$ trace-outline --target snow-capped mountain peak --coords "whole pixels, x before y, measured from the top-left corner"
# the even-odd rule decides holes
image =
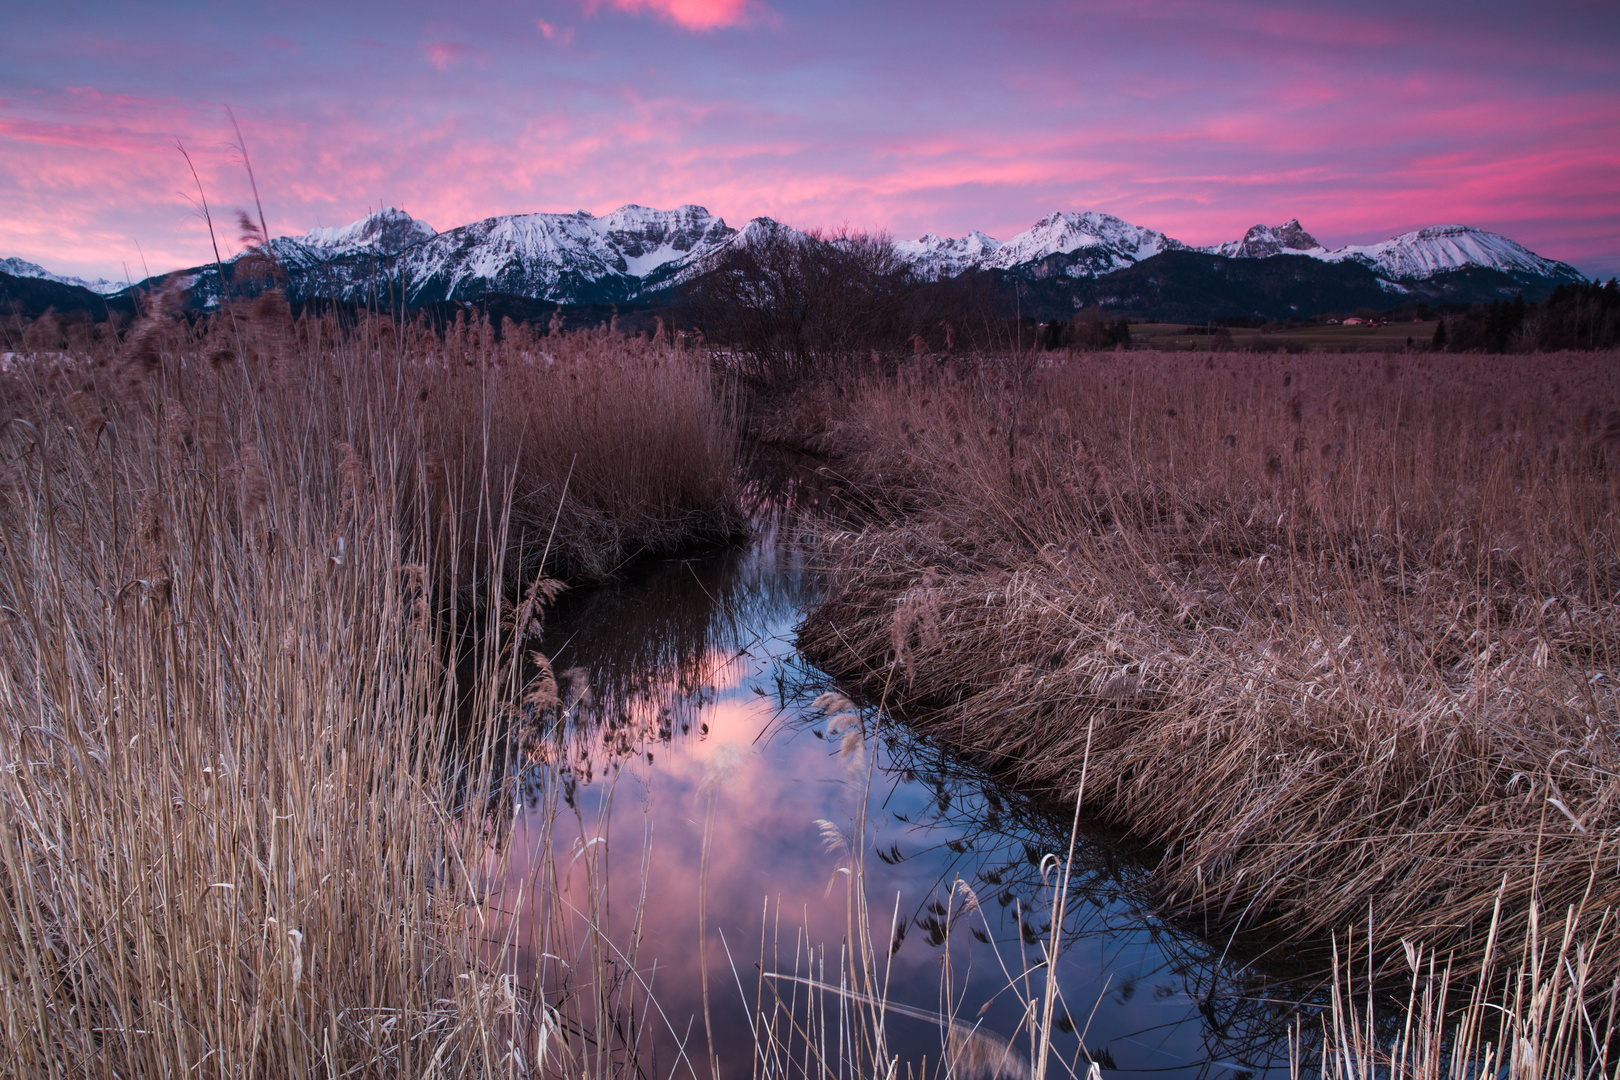
[[[1446,271],[1475,267],[1566,281],[1583,280],[1573,266],[1540,257],[1509,238],[1473,226],[1449,225],[1427,227],[1372,244],[1347,246],[1330,250],[1305,231],[1296,218],[1280,226],[1255,225],[1239,240],[1206,247],[1201,251],[1237,258],[1264,258],[1280,254],[1306,255],[1329,262],[1358,261],[1390,282],[1421,280]]]
[[[1353,260],[1368,266],[1383,276],[1395,279],[1421,279],[1444,271],[1472,266],[1567,280],[1582,280],[1582,276],[1573,267],[1537,255],[1509,238],[1471,226],[1461,225],[1445,225],[1423,228],[1375,244],[1346,246],[1323,255],[1329,261]]]
[[[1279,226],[1256,225],[1250,228],[1242,239],[1200,249],[1207,252],[1236,258],[1261,258],[1279,254],[1310,254],[1320,258],[1328,251],[1301,226],[1297,217]]]
[[[702,206],[686,205],[665,211],[629,204],[599,218],[583,210],[572,213],[537,213],[494,217],[439,234],[408,251],[404,267],[413,301],[426,297],[469,299],[492,291],[574,302],[628,299],[642,290],[645,278],[667,278],[674,269],[728,242],[736,232]]]
[[[84,288],[101,295],[110,295],[126,288],[127,282],[112,282],[102,278],[91,281],[72,276],[65,276],[53,274],[37,264],[13,257],[0,259],[0,272],[21,278],[34,278]]]
[[[598,219],[585,215],[603,240],[618,251],[624,264],[624,272],[637,277],[643,277],[666,265],[680,260],[693,252],[725,241],[736,232],[721,219],[713,215],[704,207],[689,204],[665,211],[628,204]]]
[[[947,238],[932,234],[927,234],[915,241],[896,241],[894,245],[897,252],[913,266],[920,275],[931,280],[953,276],[984,264],[1001,245],[999,241],[975,229],[962,238]]]
[[[738,231],[701,206],[686,204],[667,211],[628,203],[599,217],[585,210],[494,216],[440,233],[401,210],[388,207],[345,226],[271,240],[270,248],[286,272],[289,295],[372,301],[384,290],[411,305],[502,294],[569,303],[615,303],[653,296],[703,275],[724,252],[767,246],[784,239],[811,244],[807,234],[769,218],[757,217]],[[893,246],[922,278],[937,279],[973,270],[996,270],[1030,279],[1095,278],[1122,270],[1159,254],[1188,249],[1181,241],[1107,213],[1054,211],[1005,242],[975,230],[957,238],[928,234]],[[1236,258],[1265,258],[1283,254],[1362,263],[1397,292],[1426,277],[1462,267],[1486,267],[1523,280],[1582,281],[1574,268],[1540,257],[1505,237],[1466,225],[1425,228],[1380,243],[1327,250],[1294,218],[1277,226],[1255,225],[1239,240],[1197,250]],[[217,298],[225,293],[211,267],[202,266],[194,291]],[[50,277],[38,267],[11,259],[0,271]]]
[[[1093,211],[1070,213],[1060,211],[1046,215],[1027,230],[1000,244],[986,265],[1008,268],[1055,254],[1068,254],[1087,248],[1105,247],[1116,255],[1116,269],[1167,250],[1182,249],[1184,245],[1160,232],[1132,224],[1112,215]]]
[[[437,233],[431,226],[394,207],[389,207],[368,215],[346,226],[315,229],[301,237],[291,239],[330,258],[361,251],[393,253],[433,238]]]
[[[1132,224],[1110,214],[1095,211],[1077,212],[1054,211],[1040,219],[1029,229],[1003,242],[976,231],[961,238],[943,238],[930,233],[915,241],[898,242],[895,247],[926,279],[952,276],[970,269],[1009,269],[1063,255],[1062,265],[1040,270],[1075,277],[1091,277],[1121,269],[1163,251],[1183,249],[1185,245],[1160,232]]]

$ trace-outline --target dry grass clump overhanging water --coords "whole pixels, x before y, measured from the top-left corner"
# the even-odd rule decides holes
[[[1160,897],[1170,912],[1299,944],[1358,927],[1371,936],[1374,975],[1403,967],[1403,939],[1452,958],[1458,978],[1480,968],[1490,926],[1510,954],[1526,945],[1532,909],[1554,942],[1578,915],[1589,932],[1620,902],[1620,779],[1616,778],[1620,557],[1620,365],[1614,355],[1481,358],[1095,355],[1032,373],[986,363],[868,384],[807,415],[824,419],[817,441],[879,523],[832,539],[830,593],[803,630],[800,644],[826,669],[888,703],[923,730],[1028,789],[1072,799],[1091,732],[1088,808],[1157,850]],[[1607,990],[1620,965],[1610,934],[1586,956],[1586,987]]]
[[[554,522],[565,565],[595,571],[640,545],[677,542],[679,522],[735,521],[728,480],[694,475],[733,451],[703,373],[655,346],[512,335],[500,346],[459,329],[446,341],[373,323],[342,334],[332,321],[291,321],[271,303],[191,328],[156,318],[84,355],[22,358],[0,381],[0,850],[0,1076],[516,1075],[537,1069],[602,1074],[615,1068],[612,987],[537,1001],[504,972],[482,908],[493,826],[503,812],[501,728],[546,688],[522,685],[518,658],[535,609],[503,603],[495,588],[522,547],[541,548]],[[449,664],[471,600],[487,631],[472,635],[477,663]],[[495,429],[532,403],[523,441]],[[603,556],[591,529],[623,507]],[[556,517],[563,484],[590,513]],[[715,423],[695,445],[681,441],[693,414]],[[520,527],[543,519],[546,531],[519,541]],[[660,491],[654,465],[684,489]],[[480,565],[481,598],[463,587]]]

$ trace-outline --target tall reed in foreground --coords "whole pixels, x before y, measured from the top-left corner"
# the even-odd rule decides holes
[[[1312,1048],[1302,1046],[1306,1031],[1302,1022],[1291,1045],[1291,1074],[1350,1080],[1380,1075],[1396,1080],[1460,1080],[1495,1075],[1514,1080],[1610,1078],[1620,1073],[1614,1057],[1620,982],[1601,983],[1594,978],[1593,957],[1614,948],[1614,913],[1603,911],[1593,924],[1576,914],[1545,930],[1536,905],[1525,913],[1529,934],[1516,947],[1500,940],[1500,907],[1493,912],[1484,955],[1468,977],[1459,978],[1451,958],[1440,958],[1417,942],[1401,942],[1407,987],[1404,1000],[1378,1002],[1370,992],[1358,1000],[1354,973],[1356,936],[1353,930],[1335,943],[1330,999]]]
[[[243,336],[149,319],[123,343],[77,357],[19,362],[0,387],[0,896],[0,1076],[284,1076],[515,1075],[578,1068],[582,1051],[615,1035],[521,989],[484,942],[492,840],[498,839],[507,726],[523,721],[526,669],[515,660],[531,627],[498,592],[518,551],[543,549],[546,536],[522,537],[512,509],[553,496],[519,456],[490,454],[492,409],[431,412],[431,379],[458,403],[489,402],[490,366],[479,352],[441,350],[433,367],[414,359],[426,339],[375,323],[345,332],[331,320],[290,320],[271,297],[244,319]],[[562,414],[583,407],[562,375],[528,399]],[[582,561],[596,542],[585,523],[564,538]],[[466,581],[469,561],[485,570],[479,595],[442,584]],[[602,498],[587,470],[568,485],[581,499]],[[729,515],[724,484],[707,489],[709,512]],[[651,493],[646,500],[692,514],[692,503]],[[724,430],[705,444],[725,454]]]

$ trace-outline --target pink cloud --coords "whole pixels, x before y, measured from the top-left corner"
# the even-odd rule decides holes
[[[544,20],[537,20],[536,25],[545,39],[558,41],[561,45],[568,45],[573,42],[575,34],[574,27],[559,27]]]
[[[470,60],[482,68],[490,62],[489,54],[471,45],[457,41],[436,41],[423,45],[424,53],[439,71],[443,72]]]
[[[155,270],[194,264],[212,254],[184,196],[192,186],[172,142],[184,138],[213,202],[228,209],[251,200],[222,110],[203,97],[231,84],[275,233],[346,223],[381,205],[403,205],[441,230],[494,214],[701,203],[737,226],[759,214],[793,223],[960,235],[973,227],[1006,238],[1051,209],[1101,209],[1196,244],[1231,239],[1253,224],[1298,217],[1327,244],[1375,240],[1420,225],[1460,221],[1503,232],[1550,257],[1620,269],[1620,112],[1597,32],[1564,41],[1569,62],[1529,60],[1554,42],[1464,22],[1455,36],[1381,9],[1340,6],[1310,19],[1269,4],[1156,1],[1089,5],[1083,20],[1065,5],[1014,5],[979,15],[872,10],[853,36],[846,17],[794,10],[791,43],[738,35],[665,32],[769,24],[776,17],[757,0],[569,0],[594,18],[566,26],[569,4],[505,19],[395,26],[358,18],[324,41],[272,21],[244,39],[255,44],[278,30],[300,50],[214,49],[193,41],[186,54],[209,58],[197,74],[171,60],[188,30],[87,47],[54,88],[0,77],[0,255],[20,255],[62,272],[112,276],[138,236]],[[1516,52],[1496,64],[1477,61],[1510,37]],[[1086,40],[1091,61],[1078,65],[1065,43]],[[964,56],[981,65],[965,76],[948,64]],[[448,77],[421,82],[423,59]],[[610,13],[651,16],[640,28]],[[388,42],[357,39],[363,32],[393,33]]]
[[[587,0],[585,7],[587,14],[593,14],[604,5],[618,11],[636,14],[647,12],[676,23],[686,29],[704,31],[740,25],[749,20],[756,5],[750,0]]]

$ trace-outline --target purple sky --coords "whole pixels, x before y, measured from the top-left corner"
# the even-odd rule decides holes
[[[1465,222],[1500,232],[1588,274],[1620,274],[1620,5],[1606,2],[1200,3],[798,3],[787,0],[477,0],[462,3],[118,4],[21,0],[0,12],[0,256],[21,256],[60,273],[119,278],[195,264],[213,257],[176,139],[191,151],[216,214],[252,202],[222,105],[234,106],[252,156],[272,233],[294,234],[397,204],[441,230],[494,214],[701,203],[736,225],[763,214],[794,224],[886,229],[900,238],[980,229],[1005,240],[1051,210],[1103,210],[1193,244],[1214,243],[1294,216],[1328,246],[1375,240],[1428,224]]]

